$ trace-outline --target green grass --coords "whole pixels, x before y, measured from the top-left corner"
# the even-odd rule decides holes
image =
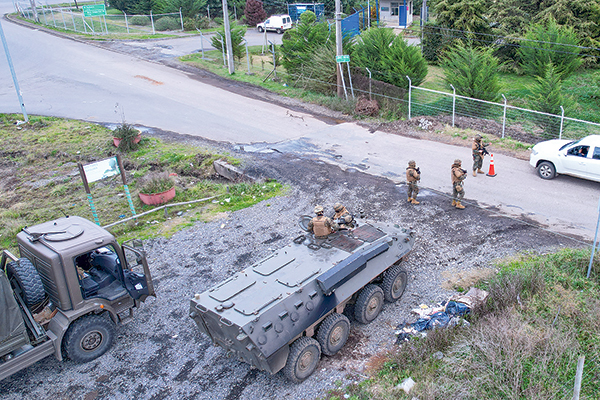
[[[525,254],[498,262],[496,266],[500,272],[494,277],[478,285],[490,293],[487,304],[471,313],[471,326],[428,331],[426,338],[414,338],[400,347],[377,355],[369,361],[369,377],[359,384],[332,391],[327,399],[345,399],[344,393],[355,399],[520,399],[571,398],[578,356],[586,356],[580,398],[597,398],[600,381],[600,287],[599,283],[600,263],[594,262],[591,279],[585,278],[591,252],[586,249],[564,249],[556,253],[543,255]],[[409,376],[417,383],[408,396],[396,386]],[[432,356],[441,351],[444,356],[440,359]]]
[[[3,139],[0,183],[4,188],[0,195],[0,248],[15,251],[15,235],[24,227],[60,217],[63,213],[94,219],[78,172],[77,163],[88,164],[117,155],[117,150],[112,143],[112,131],[97,124],[55,118],[31,116],[28,124],[14,125],[19,116],[0,114],[0,135]],[[169,208],[169,220],[161,211],[131,222],[121,224],[109,229],[122,241],[133,237],[146,238],[158,235],[167,236],[197,221],[208,221],[221,213],[244,208],[285,192],[285,188],[277,182],[243,183],[224,183],[213,179],[213,160],[223,160],[238,166],[241,161],[226,154],[215,153],[208,149],[143,137],[136,150],[126,153],[121,153],[134,206],[138,214],[153,209],[139,202],[137,185],[150,172],[176,173],[176,197],[171,203],[186,202],[217,195],[215,202],[205,202]],[[89,184],[101,226],[131,216],[120,175]]]

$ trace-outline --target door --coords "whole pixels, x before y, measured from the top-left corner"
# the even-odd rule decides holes
[[[144,301],[148,296],[152,296],[156,297],[151,276],[142,242],[136,238],[123,243],[122,247],[126,262],[123,268],[126,289],[133,299]]]
[[[589,146],[583,145],[576,145],[566,150],[563,160],[564,173],[583,177],[587,176],[588,157],[589,150]]]
[[[398,9],[399,21],[399,26],[404,27],[408,26],[407,25],[407,8],[406,1],[404,1],[404,3],[400,5]]]
[[[600,146],[594,146],[588,155],[588,158],[591,154],[591,159],[587,159],[588,165],[587,172],[590,178],[596,181],[600,181]]]

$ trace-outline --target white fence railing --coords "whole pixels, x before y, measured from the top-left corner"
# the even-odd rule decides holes
[[[78,7],[61,7],[45,5],[39,5],[34,8],[28,3],[14,2],[15,10],[24,18],[60,29],[93,35],[146,33],[156,34],[156,32],[175,31],[184,31],[181,9],[177,13],[155,14],[151,11],[149,15],[108,14],[104,16],[85,17],[82,10],[82,6],[96,3],[79,3]]]

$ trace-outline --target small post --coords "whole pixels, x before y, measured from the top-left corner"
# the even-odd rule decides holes
[[[349,81],[352,97],[354,100],[355,98],[353,88],[351,77],[350,66],[349,67],[349,62],[346,62],[349,76]]]
[[[92,197],[91,193],[85,172],[82,164],[78,162],[78,166],[80,174],[87,196],[90,208],[91,209],[94,220],[95,223],[100,226],[100,224],[94,203]]]
[[[75,23],[74,16],[73,12],[71,10],[70,14],[72,18],[73,28],[74,31],[77,31]]]
[[[594,239],[592,252],[591,256],[587,273],[587,278],[589,279],[591,272],[593,262],[595,253],[598,234],[599,226],[600,228],[600,200],[599,198],[598,211],[598,217],[595,235]]]
[[[454,87],[451,83],[450,85],[453,91],[452,111],[452,127],[455,127],[455,110],[456,92]]]
[[[408,91],[408,120],[412,119],[411,118],[411,98],[412,86],[412,82],[409,76],[406,76],[407,79],[409,84]]]
[[[53,9],[54,8],[50,7],[52,19],[53,19],[53,24],[55,28],[56,26],[56,22],[54,16]],[[83,19],[83,14],[82,17]]]
[[[372,98],[371,81],[372,77],[371,70],[370,72],[369,68],[366,68],[366,69],[369,74],[369,99],[371,102]]]
[[[249,75],[251,74],[250,69],[250,63],[249,58],[248,45],[247,41],[244,37],[242,40],[244,41],[246,53],[247,63],[248,72],[246,73]]]
[[[131,212],[134,217],[136,216],[136,212],[134,207],[129,189],[127,183],[125,171],[123,167],[121,155],[119,154],[116,155],[118,166],[124,187],[124,189],[126,196]]]
[[[23,116],[25,122],[29,122],[28,116],[26,112],[20,89],[14,68],[8,47],[8,45],[4,33],[1,23],[0,24],[0,35],[5,52],[13,80],[17,94]]]
[[[150,10],[151,23],[152,27],[152,33],[154,36],[155,32],[155,28],[154,23],[152,10]]]
[[[576,374],[574,391],[573,400],[579,400],[580,396],[581,383],[584,364],[585,358],[585,356],[580,356],[578,360],[577,370]]]
[[[504,101],[503,117],[502,130],[502,138],[506,137],[505,136],[506,115],[507,109],[507,101],[506,97],[502,94],[502,97]]]
[[[270,44],[271,42],[271,51],[273,56],[273,60],[274,70],[273,68],[274,74],[272,75],[276,78],[277,77],[276,64],[276,63],[275,44],[273,42],[269,41]]]
[[[123,11],[125,21],[126,25],[127,32],[128,34],[130,33],[129,30],[127,16],[125,12]]]
[[[47,20],[45,14],[46,16],[46,12],[43,5],[41,5],[43,17],[44,17],[44,24],[47,25],[48,25]]]
[[[66,23],[64,15],[64,10],[62,7],[60,10],[61,14],[61,18],[63,22],[63,26],[65,30],[67,30]]]
[[[211,6],[207,5],[207,16],[210,21],[210,7]]]
[[[205,58],[204,51],[203,43],[204,39],[202,32],[197,27],[196,30],[200,33],[201,41],[201,47],[202,59],[204,59]]]
[[[179,11],[181,26],[182,33],[184,30],[184,26],[182,14],[182,10],[180,6]]]
[[[106,34],[108,34],[108,31],[106,21],[105,15],[103,16],[104,26]]]
[[[84,33],[88,34],[87,33],[87,30],[85,18],[82,12],[82,16],[81,14],[84,29]]]
[[[342,63],[340,62],[338,62],[339,71],[341,79],[343,91],[345,96],[346,101],[348,100],[347,89],[346,90],[345,80],[343,74],[343,70]]]
[[[225,42],[224,38],[219,32],[214,32],[221,38],[222,48],[223,65],[224,63],[223,67],[227,67],[226,61],[225,50]]]
[[[559,139],[562,139],[563,126],[564,120],[564,110],[563,106],[560,106],[561,110],[561,120],[560,124]]]

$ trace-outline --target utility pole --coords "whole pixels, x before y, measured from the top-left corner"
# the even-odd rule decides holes
[[[231,40],[231,34],[230,27],[229,14],[227,4],[227,0],[222,0],[223,8],[223,13],[225,36],[225,41],[227,56],[228,72],[229,70],[230,75],[234,73],[234,67],[232,47]]]
[[[336,56],[340,56],[343,55],[342,39],[341,20],[341,0],[335,0],[335,14],[336,36]],[[337,96],[341,98],[344,94],[342,85],[341,64],[336,62],[337,89]]]

